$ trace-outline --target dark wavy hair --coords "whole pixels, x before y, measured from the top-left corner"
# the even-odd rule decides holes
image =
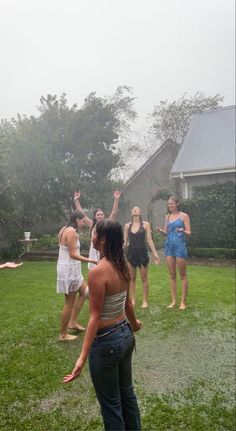
[[[124,240],[122,227],[119,222],[114,220],[108,219],[104,219],[96,223],[96,228],[97,240],[98,244],[101,243],[101,240],[104,240],[104,245],[103,254],[106,258],[112,265],[122,278],[129,282],[130,281],[130,277],[128,269],[123,252],[123,248]]]
[[[77,229],[77,219],[81,220],[86,216],[83,213],[77,210],[74,210],[69,216],[69,218],[66,226],[69,227],[74,227],[72,228]]]
[[[97,222],[97,219],[95,218],[96,214],[98,211],[102,211],[104,214],[104,211],[100,208],[98,208],[94,211],[93,216],[91,228],[90,230],[92,231]]]

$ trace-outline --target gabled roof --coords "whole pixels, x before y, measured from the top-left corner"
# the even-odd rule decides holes
[[[123,190],[124,190],[130,186],[135,180],[145,169],[150,163],[158,157],[165,148],[169,145],[173,145],[173,141],[171,139],[167,139],[153,154],[141,167],[137,170],[125,184],[123,188]]]
[[[177,177],[230,172],[235,172],[235,106],[220,108],[195,114],[188,130],[176,159],[171,170],[171,177]]]

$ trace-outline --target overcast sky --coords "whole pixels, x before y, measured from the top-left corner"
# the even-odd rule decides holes
[[[119,85],[131,86],[137,99],[136,108],[142,119],[163,99],[174,100],[187,92],[190,96],[201,90],[208,95],[219,93],[225,97],[224,106],[235,104],[234,11],[234,0],[0,0],[1,73],[0,86],[0,118],[13,118],[17,113],[29,115],[37,113],[36,107],[41,96],[49,93],[60,95],[65,91],[70,105],[75,102],[81,107],[85,96],[94,91],[100,96],[113,94]]]

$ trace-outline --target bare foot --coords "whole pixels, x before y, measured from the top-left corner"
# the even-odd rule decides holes
[[[174,308],[176,305],[176,303],[172,302],[171,304],[166,307],[168,308]]]
[[[76,323],[67,327],[69,328],[67,329],[80,331],[84,331],[87,329],[78,323]]]
[[[74,340],[78,338],[78,336],[70,335],[71,334],[66,334],[64,335],[59,335],[59,341],[70,341]]]
[[[143,309],[147,308],[148,307],[148,303],[145,301],[144,301],[141,307]]]
[[[181,303],[179,307],[180,310],[185,310],[186,306],[186,304],[182,303]]]

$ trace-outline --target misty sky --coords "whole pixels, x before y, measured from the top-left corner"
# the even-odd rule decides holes
[[[41,96],[49,93],[60,95],[65,91],[70,105],[75,102],[81,106],[86,95],[94,90],[98,96],[111,95],[119,85],[131,86],[137,99],[136,108],[141,118],[145,118],[162,99],[175,100],[186,92],[190,95],[202,90],[207,96],[219,93],[225,97],[224,106],[235,104],[234,51],[234,0],[0,0],[1,73],[0,86],[0,118],[12,118],[18,113],[28,115],[37,114],[36,106]]]

